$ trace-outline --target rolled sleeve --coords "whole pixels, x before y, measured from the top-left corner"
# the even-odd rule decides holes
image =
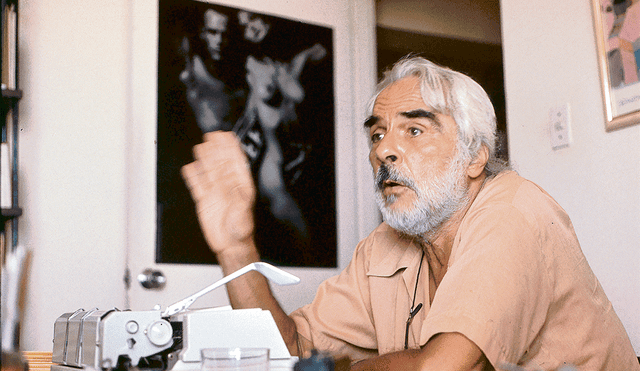
[[[299,335],[305,340],[301,342],[305,352],[310,347],[338,356],[348,356],[353,360],[368,358],[377,355],[376,331],[372,319],[368,282],[366,274],[366,261],[364,251],[365,245],[361,242],[356,249],[352,260],[348,267],[338,275],[322,282],[312,303],[293,312],[290,316],[295,321]]]

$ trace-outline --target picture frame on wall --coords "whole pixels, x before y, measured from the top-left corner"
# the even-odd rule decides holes
[[[592,0],[593,15],[602,90],[603,94],[605,113],[605,130],[612,131],[640,123],[640,2],[636,1]]]
[[[233,131],[240,140],[250,163],[257,194],[254,210],[255,229],[254,238],[262,260],[276,265],[321,268],[337,267],[337,238],[334,111],[333,31],[330,27],[200,0],[159,0],[158,53],[157,170],[157,231],[156,262],[170,264],[217,264],[216,258],[207,245],[198,221],[194,202],[180,174],[181,167],[193,161],[193,147],[202,142],[204,134],[215,131]]]

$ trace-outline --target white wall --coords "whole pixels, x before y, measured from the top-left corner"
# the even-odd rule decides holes
[[[636,353],[640,354],[640,241],[640,125],[609,133],[605,132],[602,96],[599,79],[590,1],[578,0],[553,1],[549,0],[501,0],[507,113],[510,156],[520,173],[545,188],[566,210],[572,219],[584,252],[631,337]],[[549,140],[548,113],[552,107],[565,103],[570,105],[573,141],[569,148],[553,151]]]
[[[20,135],[19,139],[20,203],[24,213],[19,222],[19,242],[33,252],[27,289],[26,314],[22,327],[22,343],[25,350],[52,350],[53,322],[60,314],[89,306],[102,308],[123,307],[124,299],[123,277],[126,221],[124,217],[126,192],[125,175],[126,92],[127,0],[113,1],[20,1],[20,66],[19,77],[24,96],[20,103]]]
[[[133,143],[129,127],[134,119],[131,57],[133,2],[126,0],[64,0],[58,1],[20,0],[20,76],[24,97],[20,104],[20,203],[24,211],[20,221],[20,243],[32,251],[33,259],[29,274],[21,347],[25,350],[51,351],[54,321],[61,314],[78,309],[125,307],[125,296],[123,280],[127,243],[135,240],[129,235],[127,213],[132,185],[127,174],[131,165],[127,152]],[[344,187],[343,202],[355,205],[345,221],[348,228],[339,234],[350,234],[349,240],[341,240],[340,257],[349,256],[357,240],[368,233],[376,223],[375,206],[366,194],[370,186],[366,180],[372,175],[354,164],[361,160],[366,161],[364,137],[356,138],[362,121],[364,102],[373,90],[375,76],[374,53],[374,1],[305,0],[296,2],[297,12],[313,12],[313,18],[330,19],[341,27],[336,64],[346,77],[340,84],[337,92],[340,144],[358,157],[339,158],[339,187]],[[280,8],[275,7],[270,13],[278,14],[289,1],[283,0]],[[346,71],[358,70],[350,76]]]

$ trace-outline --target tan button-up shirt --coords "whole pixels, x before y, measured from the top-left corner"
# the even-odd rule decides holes
[[[423,346],[433,335],[444,332],[460,332],[474,342],[485,354],[495,368],[508,362],[533,369],[556,369],[567,363],[589,370],[640,370],[638,362],[625,330],[583,255],[568,216],[552,198],[537,186],[512,172],[500,174],[486,183],[467,213],[457,233],[446,273],[430,306],[428,264],[424,261],[415,301],[425,306],[413,319],[409,333],[409,347]],[[321,285],[313,302],[291,314],[297,326],[302,345],[329,352],[337,356],[346,355],[355,360],[403,349],[406,323],[411,306],[421,254],[420,248],[410,239],[402,237],[384,222],[357,246],[351,263],[341,274],[326,281]]]

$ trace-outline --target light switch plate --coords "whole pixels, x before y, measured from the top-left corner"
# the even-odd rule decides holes
[[[552,148],[555,150],[569,146],[571,142],[571,125],[569,105],[567,104],[560,105],[552,108],[549,112],[550,138]]]

